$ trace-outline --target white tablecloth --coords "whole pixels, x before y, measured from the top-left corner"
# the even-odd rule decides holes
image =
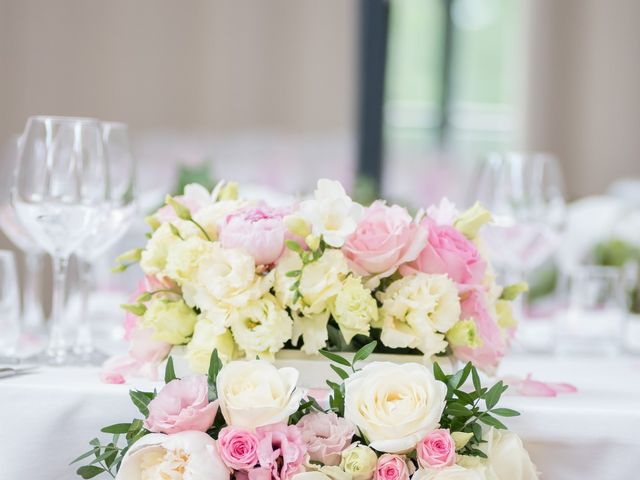
[[[640,479],[640,361],[638,357],[610,359],[564,359],[528,356],[509,358],[501,368],[500,375],[523,375],[530,373],[539,380],[573,383],[580,391],[575,394],[565,394],[555,398],[505,397],[503,405],[522,411],[523,416],[509,419],[508,425],[523,437],[534,460],[547,480],[624,479]],[[107,385],[99,383],[97,369],[51,368],[27,375],[0,380],[0,480],[73,480],[75,467],[67,463],[87,449],[87,442],[98,434],[101,426],[131,420],[137,413],[127,396],[130,385]],[[152,384],[138,383],[135,388],[153,388]]]

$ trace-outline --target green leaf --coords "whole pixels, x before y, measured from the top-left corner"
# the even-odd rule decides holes
[[[377,341],[374,340],[360,348],[355,354],[352,363],[354,366],[356,362],[365,360],[375,349],[377,345]]]
[[[115,424],[102,428],[100,431],[104,433],[117,434],[124,434],[128,432],[131,425],[131,423],[118,423],[120,424]]]
[[[148,393],[134,390],[131,390],[129,393],[131,399],[134,404],[138,409],[142,415],[147,416],[149,412],[148,409],[148,405],[151,400]]]
[[[287,272],[285,275],[288,277],[297,277],[301,275],[302,271],[303,270],[294,270]]]
[[[473,423],[471,427],[475,438],[476,442],[481,442],[482,440],[482,427],[477,423]]]
[[[177,379],[177,377],[175,373],[173,360],[171,356],[169,356],[167,360],[165,371],[164,379],[165,383],[166,384],[175,379]]]
[[[487,413],[485,413],[478,417],[480,421],[486,424],[487,425],[492,426],[498,429],[502,429],[506,430],[507,428],[502,422],[494,417]]]
[[[467,363],[464,368],[460,370],[450,377],[447,383],[450,388],[454,390],[458,389],[465,381],[468,377],[471,369],[471,364]]]
[[[471,372],[474,389],[479,396],[482,389],[482,386],[480,378],[478,372],[476,368],[472,366]]]
[[[325,350],[321,350],[318,352],[327,358],[339,364],[349,367],[351,367],[351,363],[348,360],[341,356],[337,354]]]
[[[485,401],[487,409],[492,409],[498,402],[502,394],[504,385],[502,381],[499,382],[492,386],[486,394],[485,397]]]
[[[139,296],[137,297],[136,302],[138,303],[142,303],[147,302],[151,300],[153,294],[150,292],[144,292]]]
[[[304,251],[302,247],[301,247],[299,243],[293,240],[285,240],[285,245],[291,250],[299,254],[305,253],[304,252]]]
[[[473,404],[475,397],[472,395],[461,390],[455,390],[455,395],[462,401],[466,404]]]
[[[93,449],[89,451],[84,453],[76,458],[72,461],[71,460],[70,465],[86,458],[94,454],[94,450]]]
[[[472,448],[468,448],[466,452],[468,455],[481,457],[482,458],[488,458],[486,454],[480,450],[478,449]]]
[[[497,415],[505,417],[512,417],[519,416],[520,412],[517,411],[512,409],[506,408],[496,408],[491,410],[491,413]]]
[[[434,377],[438,380],[446,384],[448,380],[449,377],[444,373],[440,366],[437,362],[434,362],[433,365]]]
[[[147,309],[145,305],[139,303],[137,304],[121,304],[120,307],[129,312],[137,316],[143,316],[145,313]]]
[[[100,467],[93,465],[88,465],[77,468],[76,473],[84,479],[89,479],[94,477],[100,474],[105,471],[102,467]]]
[[[330,364],[330,366],[339,377],[344,380],[348,378],[349,376],[349,374],[344,370],[337,366],[333,364]]]
[[[218,375],[223,366],[223,364],[218,354],[217,349],[214,349],[211,354],[210,359],[208,371],[208,392],[210,402],[216,400],[218,397],[217,388],[216,384]]]
[[[473,412],[464,406],[458,403],[451,403],[445,408],[445,413],[457,417],[469,417],[473,416]]]

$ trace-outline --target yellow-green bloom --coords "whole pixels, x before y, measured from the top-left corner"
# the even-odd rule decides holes
[[[513,315],[513,310],[511,302],[504,300],[498,300],[495,305],[497,317],[497,322],[500,327],[504,329],[511,328],[515,328],[517,325],[517,321]]]
[[[333,316],[339,326],[344,338],[347,343],[357,334],[367,335],[368,337],[371,324],[378,321],[378,313],[377,304],[369,289],[365,288],[359,278],[349,276],[343,284],[341,289],[337,295],[332,311]]]
[[[228,200],[237,200],[239,196],[238,187],[238,182],[227,182],[221,189],[218,196],[217,200],[221,201]]]
[[[451,432],[451,436],[454,441],[456,450],[460,450],[465,447],[469,440],[473,437],[473,433],[457,432]]]
[[[194,327],[196,322],[197,316],[194,310],[186,305],[182,299],[177,301],[166,299],[162,299],[151,302],[147,307],[147,309],[142,318],[142,325],[145,327],[150,327],[154,329],[154,340],[163,341],[174,345],[178,345],[186,343],[193,333]]]
[[[351,475],[353,480],[369,480],[373,477],[377,463],[377,455],[370,447],[356,443],[354,443],[342,452],[342,457],[340,467],[343,471]]]
[[[221,360],[225,364],[234,359],[239,352],[239,350],[230,331],[222,325],[208,319],[202,318],[196,323],[192,339],[187,346],[185,356],[192,371],[198,373],[207,373],[211,355],[214,349],[216,349]]]
[[[478,335],[477,328],[475,322],[472,320],[467,319],[458,322],[450,329],[446,332],[446,337],[450,345],[456,347],[462,347],[462,346],[474,348],[481,346],[482,341]]]
[[[528,291],[529,289],[527,282],[521,282],[504,287],[501,294],[500,299],[512,301],[516,299],[520,294]]]
[[[470,240],[474,240],[476,237],[480,228],[481,227],[492,219],[491,213],[483,207],[480,203],[476,202],[471,208],[461,214],[454,222],[454,227],[458,230]]]

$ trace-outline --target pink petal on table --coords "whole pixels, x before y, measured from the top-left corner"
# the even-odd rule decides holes
[[[511,393],[515,395],[538,397],[554,397],[561,393],[573,393],[577,392],[577,388],[575,386],[565,383],[548,383],[532,379],[532,374],[528,374],[524,379],[517,377],[507,377],[503,379],[503,382],[511,387]]]

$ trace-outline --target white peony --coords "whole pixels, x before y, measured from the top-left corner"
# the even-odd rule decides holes
[[[491,478],[497,480],[538,480],[538,475],[537,470],[518,435],[509,431],[500,430],[493,428],[483,431],[483,438],[486,443],[482,443],[479,448],[487,455],[488,459],[484,461],[487,465],[488,469],[493,475]]]
[[[353,202],[339,182],[326,179],[319,179],[314,195],[314,199],[305,201],[300,204],[299,215],[311,225],[312,234],[316,236],[322,236],[325,242],[332,247],[339,248],[343,245],[347,237],[355,231],[358,221],[363,216],[363,207],[357,203]]]
[[[445,405],[446,386],[435,379],[431,371],[426,366],[415,363],[398,364],[387,362],[373,362],[354,374],[345,381],[345,417],[360,429],[369,441],[372,448],[381,452],[402,453],[410,451],[426,435],[437,428]]]
[[[247,305],[232,312],[230,316],[230,327],[236,342],[245,351],[247,358],[254,358],[258,355],[270,356],[282,349],[285,343],[292,338],[292,320],[290,316],[273,295],[267,294],[260,299],[251,301]]]
[[[418,469],[411,478],[411,480],[490,480],[486,476],[483,468],[464,468],[456,465],[439,469]]]
[[[304,394],[303,390],[296,387],[299,375],[298,371],[293,368],[284,368],[278,369],[271,363],[261,360],[235,361],[228,364],[223,367],[217,377],[217,388],[221,411],[228,425],[253,429],[257,427],[280,422],[287,423],[288,419],[297,409]]]
[[[116,476],[116,480],[156,480],[161,478],[172,479],[188,478],[192,480],[229,480],[230,472],[219,455],[215,440],[205,433],[196,431],[185,431],[179,433],[168,435],[156,433],[148,434],[133,444],[124,457],[120,468]]]
[[[200,231],[193,223],[183,220],[178,219],[171,223],[164,223],[157,228],[153,233],[141,255],[140,264],[141,268],[146,275],[153,275],[164,276],[168,256],[170,252],[174,247],[182,242],[179,236],[173,232],[171,226],[177,229],[181,236],[186,239],[200,235]]]
[[[445,275],[419,274],[404,277],[390,284],[384,292],[379,292],[377,296],[382,303],[379,317],[382,328],[381,339],[384,345],[394,348],[416,348],[429,357],[444,350],[447,344],[444,340],[444,334],[458,321],[460,314],[460,306],[456,284]]]

